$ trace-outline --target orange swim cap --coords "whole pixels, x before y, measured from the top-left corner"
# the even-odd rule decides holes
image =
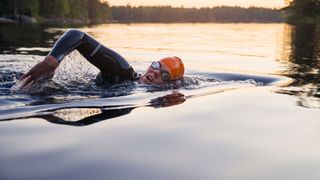
[[[184,67],[183,63],[181,59],[177,57],[168,57],[164,58],[159,61],[166,69],[170,75],[171,76],[171,80],[176,80],[183,77],[184,71]]]

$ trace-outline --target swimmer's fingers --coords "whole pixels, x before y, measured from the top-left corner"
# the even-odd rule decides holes
[[[38,71],[37,68],[37,64],[35,67],[30,70],[20,78],[21,83],[22,81],[21,88],[25,88],[24,87],[32,84],[32,82],[34,82],[38,80],[45,72]]]
[[[47,76],[50,72],[50,74],[55,71],[56,68],[58,67],[59,63],[54,57],[50,56],[48,56],[41,62],[37,64],[32,68],[24,75],[19,79],[22,80],[23,80],[29,76],[33,77],[31,78],[34,79],[38,79],[36,78],[43,76]]]
[[[27,77],[23,80],[22,79],[22,84],[20,86],[21,90],[22,89],[27,86],[32,84],[33,80],[32,76],[30,74],[29,76],[25,76]]]
[[[21,81],[22,81],[27,78],[27,77],[31,75],[32,71],[33,70],[29,70],[28,72],[22,75],[19,79]]]
[[[28,72],[21,76],[19,80],[22,81],[27,78],[31,76],[32,77],[37,77],[38,71],[42,71],[41,67],[41,63],[43,62],[41,62],[37,64],[28,71]]]
[[[44,79],[49,79],[52,77],[55,70],[58,66],[59,64],[56,60],[48,58],[45,59],[45,60],[37,64],[32,68],[18,80],[22,81],[28,78],[31,78],[31,80],[28,79],[26,82],[30,82],[32,80],[37,81],[35,80]]]
[[[33,73],[35,74],[31,74],[25,78],[22,82],[21,88],[23,88],[27,86],[31,86],[34,82],[38,82],[40,83],[45,81],[51,78],[52,78],[53,74],[52,73],[48,74],[38,73]]]
[[[32,72],[26,74],[25,78],[21,80],[22,84],[21,83],[21,88],[23,88],[27,86],[31,86],[32,84],[36,82],[39,83],[45,82],[46,80],[51,79],[54,75],[54,70],[44,71],[35,71],[29,70]]]

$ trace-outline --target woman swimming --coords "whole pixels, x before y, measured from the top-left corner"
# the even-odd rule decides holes
[[[104,82],[108,84],[115,84],[127,81],[137,81],[143,84],[161,84],[177,80],[183,78],[184,70],[184,66],[182,60],[177,57],[166,57],[158,61],[153,62],[142,76],[136,73],[130,64],[120,55],[116,52],[108,48],[101,44],[89,35],[81,31],[74,29],[70,29],[63,34],[57,41],[50,52],[45,58],[44,60],[36,65],[20,78],[22,82],[21,88],[31,85],[35,82],[42,81],[52,78],[56,69],[65,56],[77,49],[83,57],[84,56],[88,61],[99,69]]]

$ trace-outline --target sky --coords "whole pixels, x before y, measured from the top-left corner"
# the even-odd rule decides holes
[[[255,6],[259,7],[276,8],[280,8],[285,6],[285,0],[106,0],[108,1],[110,5],[125,5],[129,4],[133,6],[137,6],[141,5],[143,6],[158,5],[170,5],[176,7],[181,7],[179,6],[188,7],[209,7],[225,5],[230,6],[237,6],[246,7]]]

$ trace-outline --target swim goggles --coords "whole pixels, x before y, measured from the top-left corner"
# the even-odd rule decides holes
[[[161,63],[159,62],[152,62],[151,67],[155,70],[159,70],[161,73],[161,77],[164,82],[170,82],[171,78],[170,74],[168,72],[161,69]]]

